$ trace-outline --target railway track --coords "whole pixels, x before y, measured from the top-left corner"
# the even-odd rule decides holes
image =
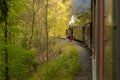
[[[85,43],[81,42],[73,41],[69,41],[64,38],[59,38],[59,40],[64,41],[66,41],[66,43],[71,43],[78,49],[79,61],[80,65],[82,65],[83,72],[78,74],[75,79],[76,80],[92,80],[92,59],[90,53],[90,49],[89,48]]]

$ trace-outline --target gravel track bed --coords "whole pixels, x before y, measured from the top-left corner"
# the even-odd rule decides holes
[[[77,74],[75,78],[75,80],[92,80],[92,57],[90,55],[90,50],[88,48],[84,48],[86,47],[86,45],[78,43],[74,41],[72,42],[73,44],[78,50],[78,54],[80,59],[79,62],[80,60],[79,64],[83,66],[82,67],[83,71]],[[66,41],[65,39],[58,39],[63,42],[64,40],[67,44],[68,43],[70,42],[71,43],[70,41]]]
[[[92,59],[90,55],[90,50],[89,49],[84,47],[79,44],[74,44],[78,49],[78,53],[80,60],[80,62],[79,62],[82,66],[83,71],[81,71],[83,72],[78,75],[76,80],[92,80]]]

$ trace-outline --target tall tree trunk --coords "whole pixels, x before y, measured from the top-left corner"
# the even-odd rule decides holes
[[[48,0],[45,1],[47,1],[46,4],[46,25],[45,23],[46,27],[45,25],[46,29],[46,58],[48,62],[48,38],[49,40],[48,35]]]
[[[57,9],[55,7],[55,11],[54,16],[55,14],[54,19],[54,37],[56,37],[56,25],[57,21],[56,20],[57,18],[56,17]]]
[[[34,32],[34,26],[35,22],[34,24],[35,16],[35,10],[34,9],[35,5],[35,1],[37,0],[33,0],[32,6],[33,4],[32,9],[33,9],[32,12],[33,13],[32,18],[32,23],[31,34],[29,44],[29,50],[31,48],[32,40]]]
[[[8,30],[7,23],[8,13],[8,9],[7,0],[3,0],[2,4],[4,8],[3,8],[2,12],[3,16],[3,20],[5,24],[4,27],[4,36],[5,48],[4,46],[5,53],[5,57],[4,55],[5,61],[5,80],[10,80],[9,72],[8,63],[8,51],[7,47],[8,41]]]
[[[5,80],[10,80],[9,74],[8,61],[8,51],[7,47],[8,41],[8,33],[7,22],[5,22],[5,26],[4,31],[5,29],[4,33],[5,43]]]

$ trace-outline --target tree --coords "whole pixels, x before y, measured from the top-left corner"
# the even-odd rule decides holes
[[[21,28],[17,26],[17,17],[21,15],[20,14],[24,11],[25,5],[24,7],[21,3],[23,2],[21,0],[13,1],[4,0],[0,1],[0,20],[1,18],[0,24],[1,28],[0,26],[0,38],[1,36],[0,45],[0,79],[3,80],[17,79],[21,80],[25,78],[21,75],[20,74],[20,73],[17,76],[13,73],[21,72],[23,73],[21,74],[28,75],[24,73],[29,72],[28,69],[33,64],[30,62],[34,61],[32,60],[34,55],[31,52],[33,51],[28,52],[28,51],[22,48],[21,47],[19,44],[20,43],[21,40],[18,40],[19,43],[14,43],[13,45],[13,40],[17,39],[12,35],[19,33],[17,31],[21,30],[19,29]],[[27,54],[25,59],[22,61],[24,55],[25,54]],[[28,58],[26,57],[30,57],[28,55],[29,52],[31,57],[32,56],[33,57]],[[19,71],[19,69],[20,69],[22,68],[24,69]],[[13,69],[13,67],[16,68],[18,69]],[[27,65],[30,64],[32,64],[29,66]],[[4,70],[2,69],[4,66]],[[18,6],[18,4],[19,4],[21,5]],[[19,46],[18,48],[18,44]],[[23,52],[24,54],[22,54]],[[26,68],[27,66],[27,70]],[[25,3],[25,0],[24,1]],[[17,6],[17,9],[16,7]],[[20,35],[19,36],[20,38]],[[20,57],[17,57],[18,56]],[[14,62],[15,61],[17,62]],[[13,63],[15,64],[12,64]],[[16,64],[18,65],[15,65]]]
[[[46,0],[46,6],[45,4],[46,8],[46,14],[45,12],[46,16],[45,22],[46,34],[46,58],[48,62],[48,38],[49,40],[48,35],[49,37],[48,33],[49,35],[48,30],[48,0]]]
[[[57,37],[63,35],[65,33],[65,29],[67,26],[69,15],[69,14],[65,5],[65,2],[67,1],[57,0],[5,0],[1,0],[0,3],[1,4],[0,7],[0,80],[10,80],[8,79],[15,80],[15,79],[18,80],[28,79],[32,73],[33,73],[36,68],[37,63],[35,61],[35,55],[42,55],[39,57],[43,57],[44,61],[43,62],[50,60],[50,56],[55,54],[51,54],[49,53],[54,53],[50,47],[50,46],[55,44],[54,39],[54,37]],[[51,33],[54,34],[51,38]]]
[[[4,49],[5,53],[4,51],[5,54],[4,54],[5,68],[5,80],[9,80],[9,75],[8,62],[8,51],[6,45],[7,47],[8,41],[8,32],[7,21],[6,21],[8,17],[8,8],[9,10],[8,6],[7,2],[8,4],[7,0],[3,0],[5,1],[0,1],[1,6],[0,7],[0,15],[1,13],[0,17],[0,21],[1,19],[0,23],[3,22],[4,24],[4,28],[3,26],[4,32],[3,30],[4,34],[4,41],[5,45]]]

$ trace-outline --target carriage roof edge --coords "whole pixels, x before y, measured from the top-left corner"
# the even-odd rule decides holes
[[[90,22],[83,25],[79,26],[71,26],[69,25],[68,29],[73,28],[81,28],[85,27],[90,24],[92,23]]]

